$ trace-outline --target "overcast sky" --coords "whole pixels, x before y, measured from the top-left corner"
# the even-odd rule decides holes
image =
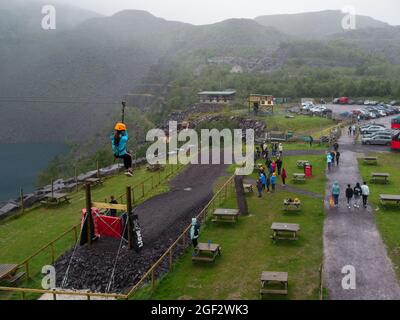
[[[344,7],[350,5],[354,6],[357,14],[363,15],[367,15],[394,25],[400,25],[400,0],[394,0],[285,0],[173,0],[59,0],[61,1],[98,12],[107,15],[126,9],[139,9],[148,11],[157,16],[170,20],[175,20],[197,24],[205,24],[217,22],[229,18],[253,18],[260,15],[288,13],[293,13],[331,9],[336,9],[340,10]]]

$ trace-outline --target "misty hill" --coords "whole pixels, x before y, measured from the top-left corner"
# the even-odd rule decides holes
[[[325,40],[309,42],[285,33],[279,26],[285,24],[286,19],[281,16],[273,26],[263,26],[259,22],[248,19],[232,19],[211,25],[196,26],[185,23],[170,21],[156,17],[147,12],[135,10],[122,11],[110,17],[105,17],[86,11],[69,7],[57,6],[57,13],[60,29],[55,32],[36,29],[32,26],[40,23],[40,4],[21,6],[21,0],[0,7],[0,35],[2,42],[0,49],[0,64],[2,68],[0,79],[0,142],[11,142],[22,141],[35,142],[72,140],[79,143],[86,142],[98,133],[111,128],[120,110],[119,101],[126,95],[132,93],[147,93],[151,90],[160,91],[157,87],[146,86],[146,82],[163,84],[163,94],[169,82],[173,81],[177,70],[182,66],[194,72],[221,60],[223,64],[241,65],[245,71],[270,72],[293,62],[313,67],[328,66],[350,67],[367,63],[369,59],[362,50],[371,49],[370,31],[359,30],[333,35]],[[370,29],[388,42],[398,40],[400,32],[397,28]],[[17,97],[46,97],[47,102],[35,103],[28,100],[18,101]],[[393,51],[385,52],[385,47],[374,47],[375,54],[393,56]],[[26,21],[19,26],[18,33],[13,29],[13,21]],[[143,100],[142,107],[152,108],[152,101]],[[370,25],[386,26],[368,18]],[[3,97],[13,97],[15,101],[8,101]],[[194,97],[196,88],[192,88],[190,94]],[[320,14],[319,21],[323,21],[324,13]]]
[[[327,10],[327,11],[292,14],[270,15],[262,16],[255,18],[257,22],[265,26],[273,27],[283,33],[294,36],[312,38],[319,38],[338,33],[344,33],[345,31],[342,27],[342,20],[345,14],[338,10]],[[356,20],[357,29],[376,28],[384,28],[389,26],[388,24],[374,19],[370,17],[357,15]]]

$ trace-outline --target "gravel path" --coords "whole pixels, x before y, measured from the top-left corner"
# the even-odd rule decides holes
[[[191,165],[171,181],[171,191],[154,197],[135,208],[141,225],[144,244],[144,248],[140,254],[130,251],[124,246],[121,251],[116,265],[115,274],[111,292],[120,292],[136,283],[140,278],[177,238],[185,227],[189,225],[192,217],[196,216],[209,201],[213,194],[213,185],[217,178],[225,174],[227,166],[223,165]],[[76,289],[90,289],[91,291],[104,292],[110,279],[120,242],[116,239],[100,239],[94,243],[93,247],[89,250],[86,246],[78,248],[72,260],[65,288]],[[60,286],[63,279],[72,254],[72,249],[57,260],[55,265],[57,272],[57,286]],[[167,264],[158,269],[157,276],[169,269]],[[179,256],[185,248],[179,246],[174,255]]]
[[[325,204],[327,216],[324,228],[325,284],[329,291],[329,298],[335,300],[377,300],[400,299],[400,288],[390,260],[387,255],[386,250],[376,226],[371,206],[366,209],[348,209],[344,194],[347,184],[353,185],[357,182],[362,183],[358,168],[357,154],[348,147],[353,143],[351,139],[345,132],[339,142],[342,147],[341,164],[340,168],[335,167],[334,171],[327,175],[328,179]],[[341,273],[343,267],[349,265],[354,266],[356,271],[356,290],[343,290],[342,285],[342,280],[345,275]],[[338,209],[329,209],[329,200],[331,187],[334,181],[339,181],[341,188],[341,195]]]

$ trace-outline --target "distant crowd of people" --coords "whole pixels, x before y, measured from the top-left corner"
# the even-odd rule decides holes
[[[270,149],[272,150],[270,151],[266,142],[261,145],[256,147],[256,160],[261,159],[265,160],[265,165],[259,165],[259,174],[258,179],[256,185],[259,197],[263,197],[262,196],[263,191],[271,192],[275,192],[279,177],[282,179],[283,186],[287,185],[286,184],[286,180],[287,176],[286,170],[283,165],[283,143],[272,143]],[[274,160],[271,158],[277,158]]]

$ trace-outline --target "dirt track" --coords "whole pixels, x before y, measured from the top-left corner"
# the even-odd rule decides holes
[[[137,207],[136,211],[141,225],[144,244],[144,248],[140,254],[130,251],[124,246],[121,251],[117,262],[115,276],[111,292],[119,292],[133,285],[164,252],[175,240],[186,226],[190,224],[191,220],[208,202],[212,198],[213,185],[217,178],[225,174],[226,165],[191,165],[182,173],[171,182],[171,191],[154,197]],[[104,292],[110,279],[120,241],[116,239],[102,239],[94,244],[90,251],[85,247],[79,247],[73,257],[65,288],[83,289]],[[55,265],[57,272],[57,286],[60,286],[63,279],[72,254],[72,249],[57,260]],[[179,247],[175,255],[180,255],[184,248]],[[158,271],[165,272],[166,265]]]

